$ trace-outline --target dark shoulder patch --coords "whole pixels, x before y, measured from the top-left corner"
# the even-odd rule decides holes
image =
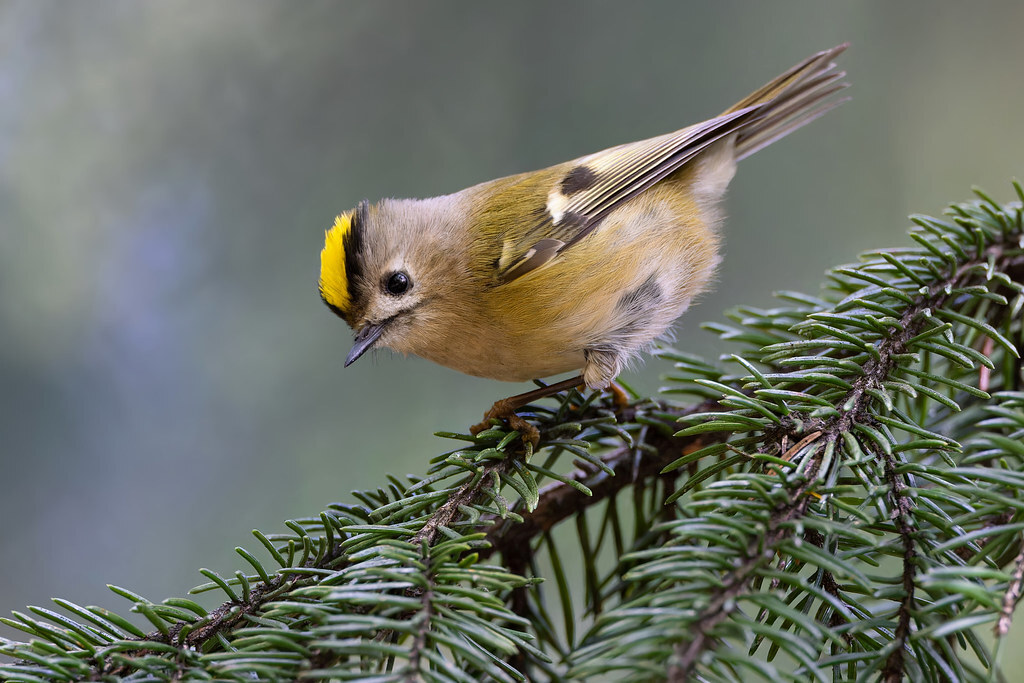
[[[563,179],[561,185],[561,193],[567,196],[586,190],[594,186],[597,180],[597,175],[592,169],[584,165],[573,167]]]

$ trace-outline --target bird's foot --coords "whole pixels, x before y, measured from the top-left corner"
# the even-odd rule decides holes
[[[513,397],[496,401],[492,407],[485,413],[483,421],[470,427],[470,433],[474,435],[492,427],[495,420],[506,422],[511,429],[519,432],[524,443],[530,443],[536,450],[540,439],[540,432],[536,427],[518,415],[516,411],[521,405],[516,404]]]

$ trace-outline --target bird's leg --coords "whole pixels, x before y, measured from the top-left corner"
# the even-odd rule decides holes
[[[629,394],[624,387],[617,382],[613,380],[608,387],[608,390],[612,396],[613,404],[615,408],[620,410],[628,406],[632,400]]]
[[[512,429],[518,431],[522,436],[524,442],[531,442],[535,449],[539,441],[540,435],[537,428],[519,416],[516,411],[520,408],[532,402],[584,384],[583,375],[575,377],[496,401],[491,408],[485,413],[484,420],[470,428],[470,432],[474,435],[491,427],[491,420],[496,419],[506,421]]]

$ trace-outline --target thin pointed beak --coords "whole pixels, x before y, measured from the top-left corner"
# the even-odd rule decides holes
[[[375,342],[379,339],[390,319],[378,323],[365,325],[356,335],[353,346],[347,355],[344,366],[348,367],[372,347]]]

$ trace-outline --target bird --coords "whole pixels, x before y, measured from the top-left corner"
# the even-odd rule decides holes
[[[538,431],[515,412],[531,401],[578,385],[600,391],[610,386],[622,370],[662,337],[712,281],[720,258],[723,195],[740,161],[816,119],[845,100],[831,96],[847,86],[833,60],[849,46],[845,44],[809,56],[717,116],[667,134],[617,146],[538,170],[487,181],[451,194],[423,199],[384,199],[374,204],[365,200],[338,216],[325,234],[318,291],[324,303],[357,333],[343,364],[347,367],[372,348],[386,347],[404,354],[413,354],[467,374],[506,381],[537,380],[572,371],[576,376],[496,402],[474,434],[502,419],[536,446]]]

